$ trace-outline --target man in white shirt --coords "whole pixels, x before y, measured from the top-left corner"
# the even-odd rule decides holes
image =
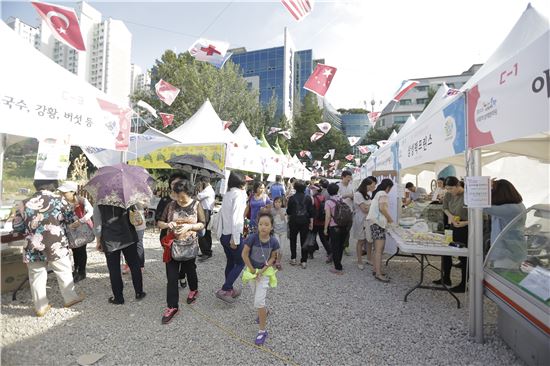
[[[354,193],[352,181],[352,173],[347,170],[343,170],[341,174],[341,182],[337,184],[339,187],[338,194],[347,205],[353,210],[353,201]],[[349,234],[350,228],[347,229],[348,233],[344,243],[344,251],[345,255],[349,256],[350,254],[348,249],[349,245]]]
[[[352,172],[345,170],[341,174],[341,182],[337,184],[339,187],[338,194],[349,207],[353,210],[353,200],[354,194],[352,180]]]
[[[207,229],[214,208],[215,202],[215,193],[210,183],[210,177],[201,177],[200,182],[202,189],[197,195],[197,200],[199,200],[204,211],[206,220],[205,226],[206,230],[204,236],[199,237],[199,246],[202,254],[199,255],[199,261],[204,261],[212,257],[212,244],[211,231]]]

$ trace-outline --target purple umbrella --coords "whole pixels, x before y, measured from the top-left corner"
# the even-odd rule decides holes
[[[144,168],[137,166],[132,166],[125,164],[118,164],[111,166],[101,167],[96,174],[84,187],[94,199],[95,204],[110,205],[125,208],[138,204],[147,206],[153,195],[152,188],[154,184],[154,180]]]

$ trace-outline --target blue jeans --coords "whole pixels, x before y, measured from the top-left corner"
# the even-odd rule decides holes
[[[233,284],[238,278],[240,274],[244,267],[244,262],[241,255],[243,245],[241,237],[241,244],[235,249],[230,248],[230,242],[232,235],[222,235],[220,239],[221,244],[223,248],[227,259],[227,263],[225,269],[225,282],[222,287],[222,290],[227,291],[233,289]]]

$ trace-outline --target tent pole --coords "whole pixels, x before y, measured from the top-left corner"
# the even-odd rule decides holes
[[[483,282],[484,274],[483,265],[484,261],[483,254],[483,225],[482,208],[473,208],[473,214],[472,221],[469,225],[473,224],[474,228],[474,250],[473,252],[475,260],[471,266],[473,270],[474,276],[471,283],[474,290],[474,306],[473,310],[475,315],[474,319],[475,341],[477,343],[483,343],[484,339],[483,328]],[[481,149],[474,149],[472,154],[473,176],[482,176],[481,157]]]
[[[1,134],[0,135],[0,205],[3,201],[3,173],[4,155],[7,143],[7,135],[3,133]]]

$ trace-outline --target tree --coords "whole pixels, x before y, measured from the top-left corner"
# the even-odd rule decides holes
[[[323,122],[323,113],[317,104],[316,96],[309,92],[306,95],[299,115],[294,118],[292,136],[294,137],[290,140],[289,147],[290,153],[297,153],[302,150],[308,150],[312,152],[314,160],[322,160],[324,154],[330,149],[336,149],[335,159],[341,159],[352,151],[346,138],[343,133],[335,128],[333,128],[324,136],[316,142],[311,142],[309,137],[319,130],[316,124]]]
[[[437,89],[432,87],[430,87],[427,92],[427,100],[424,106],[423,110],[428,106],[437,92]]]
[[[352,108],[348,109],[342,108],[338,108],[337,111],[342,114],[368,114],[369,112],[368,110],[361,108]]]
[[[155,64],[152,74],[152,83],[154,84],[162,79],[182,90],[171,106],[165,104],[150,90],[137,92],[131,96],[132,103],[143,100],[159,111],[175,115],[174,124],[163,130],[168,132],[176,128],[195,113],[208,98],[222,120],[230,120],[236,122],[245,121],[248,127],[252,133],[258,133],[265,125],[265,116],[258,100],[258,92],[248,90],[246,81],[239,72],[238,66],[229,61],[222,68],[218,69],[206,62],[197,61],[187,52],[176,55],[173,51],[167,50]],[[162,128],[162,122],[159,118],[149,123],[158,129]],[[234,123],[234,129],[239,123]]]
[[[383,140],[387,140],[393,131],[394,130],[393,126],[385,129],[370,129],[366,136],[364,144],[376,144],[376,142]]]

